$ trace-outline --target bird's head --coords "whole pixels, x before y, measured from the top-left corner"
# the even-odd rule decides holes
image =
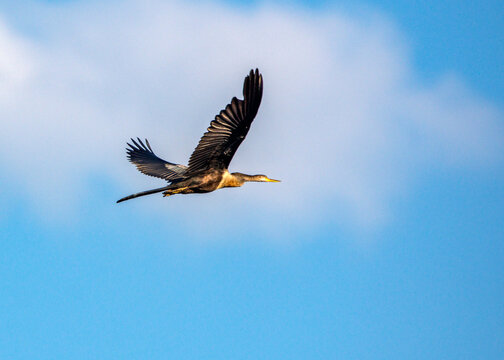
[[[263,174],[259,175],[254,175],[254,180],[250,180],[252,181],[263,182],[282,182],[279,180],[271,179],[265,175],[261,175]]]

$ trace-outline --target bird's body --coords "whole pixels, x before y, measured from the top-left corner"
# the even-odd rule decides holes
[[[195,193],[206,193],[227,187],[240,187],[247,181],[276,181],[270,179],[266,180],[264,175],[254,175],[252,176],[239,173],[231,173],[226,169],[222,170],[210,169],[203,171],[199,174],[194,175],[189,178],[173,184],[164,193],[165,196],[172,195],[176,193],[186,194]]]
[[[128,196],[119,200],[118,202],[163,191],[164,196],[179,194],[204,193],[211,192],[226,187],[238,187],[249,181],[266,182],[279,182],[264,175],[248,175],[240,173],[232,173],[228,172],[228,166],[235,152],[247,134],[251,124],[257,113],[262,97],[262,77],[256,68],[255,72],[251,71],[245,79],[243,92],[244,100],[233,98],[230,104],[216,116],[203,136],[191,156],[188,166],[170,163],[157,157],[146,139],[145,144],[138,138],[138,142],[132,139],[133,144],[127,150],[129,160],[144,174],[161,178],[168,181],[169,185],[164,187],[150,190]]]

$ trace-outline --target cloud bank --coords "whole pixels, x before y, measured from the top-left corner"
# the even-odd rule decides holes
[[[376,14],[348,15],[336,11],[306,12],[278,7],[234,8],[219,4],[192,4],[158,1],[123,1],[106,4],[77,2],[59,5],[37,4],[24,23],[14,19],[12,8],[0,17],[0,121],[3,137],[0,147],[0,165],[10,172],[2,174],[3,181],[21,188],[33,206],[46,216],[48,208],[66,213],[99,192],[86,181],[95,176],[111,182],[118,191],[110,196],[112,200],[137,191],[160,186],[163,182],[140,175],[125,159],[124,144],[131,137],[148,138],[157,154],[169,161],[185,163],[212,118],[234,95],[241,95],[242,81],[250,68],[259,67],[265,79],[263,104],[248,136],[231,164],[231,171],[261,173],[284,180],[281,184],[253,184],[238,190],[222,190],[210,195],[147,200],[120,204],[141,209],[146,214],[163,212],[175,216],[181,226],[204,231],[222,220],[221,213],[229,214],[228,227],[256,228],[337,222],[363,226],[381,225],[394,215],[390,202],[415,190],[415,178],[432,168],[478,168],[501,161],[503,139],[502,110],[472,92],[456,74],[441,74],[435,82],[426,84],[413,69],[407,41],[389,20]],[[246,211],[254,216],[241,216]]]

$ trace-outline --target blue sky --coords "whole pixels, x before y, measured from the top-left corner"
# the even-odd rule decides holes
[[[0,123],[4,135],[0,150],[2,192],[0,198],[0,358],[13,359],[141,359],[192,358],[387,359],[501,359],[504,355],[504,254],[502,218],[504,211],[503,23],[501,2],[428,2],[412,5],[408,2],[312,3],[159,2],[96,2],[0,2]],[[125,159],[124,142],[132,136],[148,137],[155,151],[168,160],[184,163],[212,117],[234,96],[240,94],[244,74],[257,65],[264,74],[265,92],[259,115],[231,165],[233,171],[261,173],[284,180],[279,184],[255,184],[199,196],[148,197],[117,205],[115,199],[161,184],[140,174]]]

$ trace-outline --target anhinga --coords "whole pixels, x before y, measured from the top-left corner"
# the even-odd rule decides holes
[[[176,194],[205,193],[226,187],[238,187],[249,181],[264,182],[279,182],[264,175],[248,175],[236,172],[229,173],[228,166],[236,151],[248,133],[251,124],[258,111],[261,101],[263,89],[263,81],[262,76],[256,68],[255,73],[252,69],[244,82],[243,92],[244,100],[238,100],[235,96],[228,105],[213,120],[192,154],[189,160],[188,166],[170,163],[157,157],[146,138],[145,144],[137,137],[138,142],[132,139],[133,144],[128,144],[127,152],[129,161],[133,163],[139,171],[147,175],[161,178],[169,182],[168,186],[142,192],[125,197],[117,201],[118,203],[130,199],[163,191],[164,197]]]

